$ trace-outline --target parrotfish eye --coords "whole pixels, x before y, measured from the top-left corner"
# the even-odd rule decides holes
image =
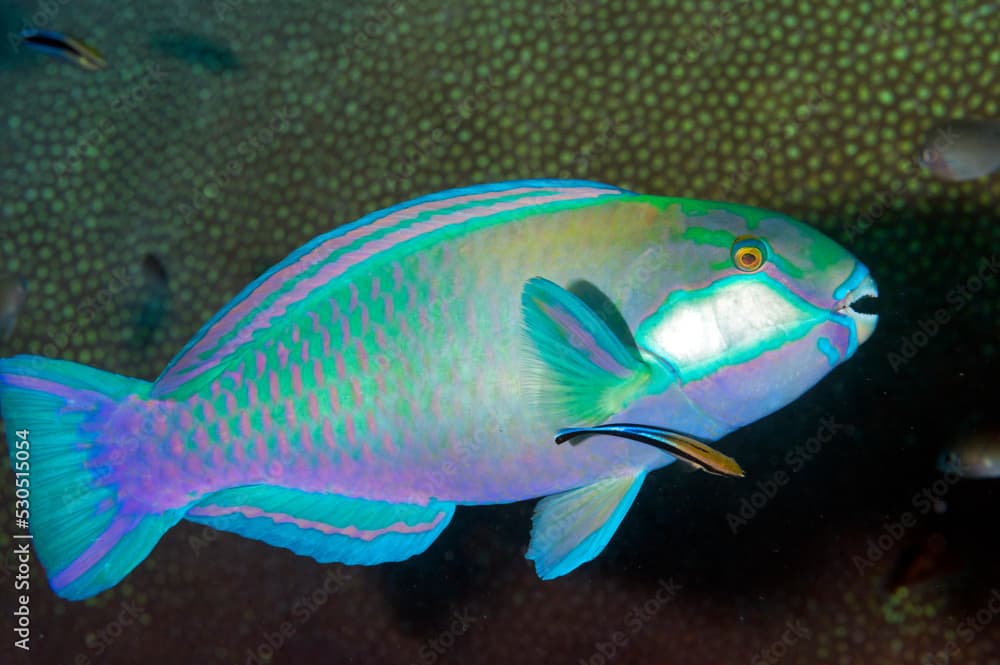
[[[743,236],[735,240],[732,246],[731,252],[731,256],[734,266],[738,269],[744,272],[756,272],[766,263],[767,257],[767,247],[762,241],[756,238],[748,236]]]

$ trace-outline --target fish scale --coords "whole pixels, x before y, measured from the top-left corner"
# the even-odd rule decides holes
[[[474,443],[473,429],[468,421],[474,405],[497,402],[497,383],[481,375],[481,365],[466,358],[484,359],[494,354],[493,348],[465,348],[462,354],[437,353],[456,330],[496,329],[500,312],[514,313],[517,309],[516,291],[504,306],[494,302],[481,303],[469,295],[487,287],[494,278],[482,265],[471,272],[457,250],[445,248],[383,264],[377,274],[332,292],[306,316],[322,329],[347,331],[334,355],[342,357],[345,374],[360,384],[356,391],[349,379],[336,385],[341,413],[350,414],[348,418],[330,417],[333,410],[328,391],[294,360],[304,346],[323,347],[323,334],[313,326],[304,326],[297,344],[288,337],[265,348],[267,377],[278,380],[277,395],[297,394],[291,377],[301,374],[304,393],[315,396],[332,427],[335,448],[355,463],[365,456],[375,461],[356,477],[353,468],[330,468],[323,454],[304,461],[323,481],[305,480],[297,485],[306,489],[336,491],[350,495],[393,500],[418,496],[412,485],[403,496],[386,491],[384,479],[396,467],[405,466],[410,474],[421,469],[415,465],[425,458],[422,498],[454,498],[432,492],[433,480],[427,472],[437,470],[463,444]],[[357,300],[359,293],[369,292],[374,281],[391,282],[393,275],[402,276],[402,285],[413,284],[417,297],[410,306],[393,306],[395,314],[420,336],[399,341],[393,349],[378,351],[391,359],[383,375],[385,392],[378,388],[367,348],[376,348],[377,330],[390,323]],[[391,414],[405,411],[405,403],[412,415],[453,425],[439,428],[440,434],[401,448],[398,458],[381,458],[383,430],[395,441],[407,427],[428,432],[426,423],[395,418]],[[221,486],[273,481],[265,464],[250,464],[242,467],[216,480]],[[447,382],[422,386],[418,377],[406,372],[399,347],[407,345],[411,368],[423,368],[427,375],[447,377]],[[317,423],[306,410],[307,399],[295,399],[297,420],[310,423],[313,441],[322,441],[322,422]],[[282,402],[264,398],[257,406],[239,403],[239,408],[268,413],[273,423]],[[223,397],[211,401],[217,418],[228,412]],[[228,432],[237,431],[238,414],[229,414]],[[464,385],[463,395],[446,393],[449,385]],[[516,369],[519,363],[511,352],[503,360]],[[541,252],[526,254],[526,261],[541,261]],[[542,434],[535,439],[543,443],[551,437]],[[268,439],[274,439],[274,431],[262,433]],[[367,427],[373,413],[376,427]],[[420,338],[434,343],[420,346]],[[467,246],[466,255],[478,255]],[[488,469],[477,469],[482,478]],[[515,271],[505,264],[508,275]],[[349,484],[356,478],[360,486]],[[430,325],[419,325],[422,318]],[[231,445],[227,440],[215,444]]]

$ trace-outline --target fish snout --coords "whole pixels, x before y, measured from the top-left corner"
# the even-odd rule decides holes
[[[877,285],[871,275],[866,273],[859,283],[844,296],[837,301],[835,308],[837,312],[852,319],[856,325],[857,343],[860,345],[869,339],[877,326],[878,314],[859,310],[854,308],[860,304],[866,305],[878,297]]]

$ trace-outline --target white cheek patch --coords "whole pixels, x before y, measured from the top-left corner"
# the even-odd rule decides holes
[[[827,312],[810,304],[784,287],[766,277],[732,276],[697,291],[674,292],[659,310],[641,323],[637,331],[636,340],[642,348],[671,364],[684,382],[699,379],[721,367],[748,361],[766,351],[803,336],[817,323],[828,318]]]

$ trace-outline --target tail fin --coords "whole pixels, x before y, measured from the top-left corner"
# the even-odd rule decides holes
[[[182,510],[151,514],[141,511],[141,503],[119,495],[116,479],[123,465],[123,445],[136,443],[133,435],[122,436],[107,425],[107,419],[128,395],[146,397],[151,384],[70,362],[31,356],[19,356],[0,360],[0,409],[6,428],[12,463],[15,459],[15,442],[24,432],[30,444],[30,529],[35,549],[56,594],[71,601],[87,598],[116,584],[146,557],[161,536],[182,517]]]

